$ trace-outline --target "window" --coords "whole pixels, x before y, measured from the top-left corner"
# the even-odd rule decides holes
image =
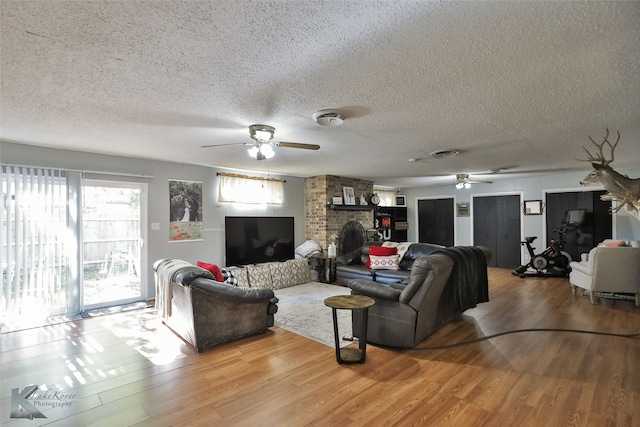
[[[278,179],[246,176],[233,174],[219,173],[219,184],[218,201],[223,202],[253,204],[284,204],[284,190],[283,181]]]
[[[374,193],[378,194],[380,198],[380,206],[396,206],[396,199],[395,199],[397,192],[396,190],[390,190],[374,189]]]

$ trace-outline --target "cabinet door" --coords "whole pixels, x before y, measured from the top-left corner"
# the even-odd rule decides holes
[[[430,199],[418,200],[418,241],[424,243],[431,243],[446,246],[454,246],[454,198],[446,198],[444,199]]]
[[[516,268],[520,263],[520,197],[515,195],[475,197],[473,204],[474,245],[480,245],[488,247],[492,253],[492,257],[488,266],[503,268]]]

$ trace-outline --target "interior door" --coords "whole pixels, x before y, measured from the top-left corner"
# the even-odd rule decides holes
[[[454,198],[444,198],[442,199],[418,199],[418,241],[424,243],[431,243],[446,246],[454,246]]]
[[[142,248],[143,236],[143,209],[146,204],[143,184],[85,180],[83,184],[82,238],[83,242],[83,305],[84,309],[108,306],[146,299],[146,290],[143,286],[142,276],[146,269]]]
[[[473,215],[474,245],[480,245],[488,247],[492,253],[492,257],[488,266],[503,268],[517,268],[520,264],[520,244],[521,240],[520,207],[520,195],[505,195],[503,196],[491,196],[473,197]]]

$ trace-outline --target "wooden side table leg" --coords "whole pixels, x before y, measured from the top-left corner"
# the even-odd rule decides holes
[[[368,324],[368,308],[363,308],[365,309],[360,310],[362,315],[361,328],[359,347],[361,351],[361,358],[360,363],[365,363],[366,357],[367,332]]]
[[[337,313],[337,309],[336,308],[332,308],[333,321],[334,329],[334,336],[336,353],[336,357],[337,363],[341,364],[342,362],[340,355],[340,343],[338,327]]]

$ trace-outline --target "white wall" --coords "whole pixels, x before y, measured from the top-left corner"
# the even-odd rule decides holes
[[[545,200],[546,192],[573,191],[583,191],[602,190],[598,186],[581,187],[579,183],[591,170],[587,167],[583,171],[559,174],[540,175],[534,177],[494,181],[494,184],[480,184],[472,185],[470,189],[457,190],[453,185],[443,185],[401,189],[399,193],[407,195],[408,218],[410,225],[409,240],[418,241],[417,218],[417,200],[421,198],[431,198],[454,197],[456,202],[471,202],[471,217],[457,217],[455,223],[455,245],[473,245],[473,237],[472,221],[473,209],[473,196],[520,194],[522,200]],[[612,220],[613,238],[632,240],[638,240],[640,236],[640,219],[632,216],[623,208],[618,214],[613,215]],[[545,236],[546,215],[522,215],[521,219],[522,229],[522,236],[538,236],[543,241],[547,241],[551,236]],[[617,171],[633,178],[640,178],[640,168],[626,170]]]
[[[219,168],[197,166],[45,148],[5,142],[0,142],[0,161],[4,163],[82,170],[93,170],[117,173],[154,176],[150,179],[118,176],[96,175],[87,176],[122,181],[147,182],[149,187],[148,204],[148,240],[147,245],[149,265],[148,278],[148,295],[153,296],[155,292],[151,263],[162,258],[178,258],[193,262],[200,260],[224,266],[224,217],[235,215],[293,216],[295,220],[296,247],[305,240],[304,179],[296,177],[280,177],[285,179],[285,206],[271,206],[262,210],[255,208],[244,210],[222,203],[217,203],[217,173]],[[522,194],[522,200],[545,199],[545,192],[567,190],[575,191],[596,189],[597,187],[580,187],[579,182],[590,171],[586,167],[583,171],[551,175],[542,175],[530,178],[506,180],[484,185],[473,185],[469,190],[458,190],[453,186],[429,186],[403,189],[399,192],[407,196],[409,241],[417,241],[417,198],[454,197],[456,202],[472,202],[472,196],[487,195]],[[168,183],[170,179],[203,181],[203,241],[169,243],[168,238],[169,217],[168,210],[169,191]],[[627,214],[624,209],[613,217],[613,238],[640,240],[640,220]],[[522,215],[522,237],[532,235],[548,241],[545,232],[546,216],[526,216]],[[473,245],[472,217],[455,218],[455,245]],[[620,171],[633,178],[640,177],[640,168]],[[160,231],[150,230],[150,223],[160,223]]]
[[[164,258],[178,258],[191,262],[204,261],[224,266],[224,217],[237,215],[252,216],[294,216],[295,236],[295,246],[305,241],[304,178],[279,176],[285,180],[285,206],[270,206],[266,208],[252,207],[246,210],[238,208],[226,203],[217,203],[217,190],[218,178],[216,173],[223,170],[218,168],[197,166],[63,150],[59,150],[14,143],[0,142],[0,162],[9,164],[38,166],[64,169],[101,171],[113,173],[150,176],[154,178],[146,178],[111,175],[87,174],[87,178],[99,178],[117,181],[136,182],[147,182],[149,191],[148,200],[147,242],[146,246],[149,265],[147,277],[147,290],[150,297],[155,296],[155,289],[152,265],[154,261]],[[169,180],[203,181],[203,241],[169,242]],[[160,223],[160,230],[151,230],[151,223]],[[247,175],[258,176],[258,173],[247,173]]]

